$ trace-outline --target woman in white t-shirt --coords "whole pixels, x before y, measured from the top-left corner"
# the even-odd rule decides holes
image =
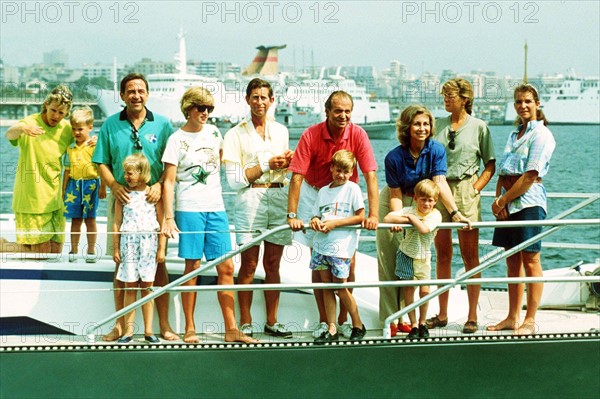
[[[220,172],[223,139],[219,131],[215,126],[206,124],[210,113],[214,110],[214,99],[209,91],[201,87],[192,87],[183,94],[180,107],[188,122],[169,138],[162,160],[165,165],[165,178],[163,190],[163,196],[165,208],[165,221],[162,231],[167,237],[173,238],[175,232],[181,232],[179,240],[179,256],[185,259],[185,275],[198,269],[203,256],[210,261],[221,257],[231,250],[231,240],[228,232],[229,224],[221,193]],[[241,333],[237,326],[234,308],[234,296],[232,291],[218,291],[218,297],[225,323],[224,341],[229,342],[256,342],[258,341]],[[199,343],[194,320],[194,313],[196,298],[196,292],[184,292],[181,297],[186,323],[184,341],[188,343]],[[218,284],[233,284],[234,265],[230,258],[217,265]],[[197,277],[193,277],[183,285],[195,285]]]

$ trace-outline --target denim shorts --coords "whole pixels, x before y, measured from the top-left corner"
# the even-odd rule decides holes
[[[492,245],[508,249],[512,248],[542,232],[542,226],[526,226],[522,227],[496,228],[493,236]],[[542,207],[536,206],[527,208],[513,214],[509,215],[509,221],[525,221],[546,220],[546,213]],[[526,252],[541,252],[541,239],[522,250]]]

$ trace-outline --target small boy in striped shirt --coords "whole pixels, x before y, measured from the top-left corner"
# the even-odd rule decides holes
[[[384,219],[384,223],[412,224],[415,228],[404,230],[404,237],[397,252],[396,261],[396,275],[402,280],[421,280],[430,279],[431,273],[431,248],[437,231],[437,227],[442,221],[441,213],[435,208],[439,195],[439,188],[434,182],[428,179],[423,179],[415,186],[413,206],[403,208],[401,212],[390,212]],[[425,323],[428,306],[427,302],[419,307],[419,319],[417,324],[416,315],[414,310],[408,313],[411,325],[411,329],[408,338],[426,338],[430,336]],[[406,307],[414,302],[415,286],[405,286],[402,291]],[[421,298],[429,294],[429,286],[420,286],[419,293]],[[393,226],[390,231],[395,232],[403,231],[401,226]]]

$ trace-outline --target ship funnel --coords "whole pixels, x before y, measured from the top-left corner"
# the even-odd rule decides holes
[[[261,46],[257,47],[258,52],[252,62],[241,75],[276,75],[278,72],[278,50],[286,48],[285,44],[280,46]]]

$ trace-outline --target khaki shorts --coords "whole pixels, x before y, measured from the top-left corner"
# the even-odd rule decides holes
[[[431,257],[424,259],[413,259],[414,276],[414,280],[425,280],[431,278]]]
[[[239,191],[236,199],[234,222],[236,230],[236,240],[238,245],[243,245],[249,242],[258,235],[276,227],[287,224],[287,217],[288,187],[282,187],[280,188],[246,188]],[[266,238],[265,241],[278,245],[291,245],[292,241],[292,234],[291,230],[282,230]]]
[[[21,244],[30,245],[41,244],[49,241],[53,241],[57,243],[64,243],[65,239],[64,233],[66,226],[66,220],[62,209],[51,212],[40,214],[15,213],[15,223],[17,231],[16,236],[17,243]],[[39,234],[21,234],[25,232],[32,233],[41,233]]]
[[[476,194],[473,185],[478,179],[478,175],[474,175],[469,178],[466,178],[462,180],[447,180],[458,209],[466,218],[473,222],[481,221],[480,208],[480,195]],[[439,199],[436,207],[442,215],[442,222],[452,222],[451,216]]]

